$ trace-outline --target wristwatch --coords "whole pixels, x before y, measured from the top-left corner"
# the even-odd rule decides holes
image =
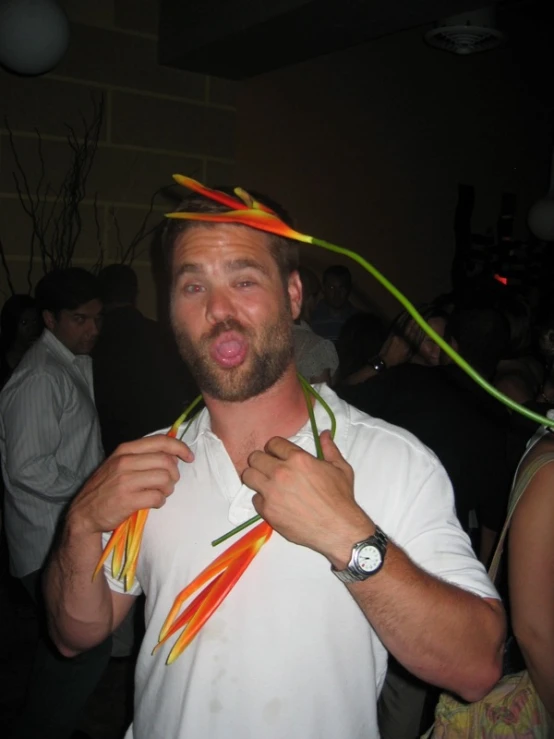
[[[387,369],[385,362],[380,355],[376,355],[367,361],[368,365],[374,369],[377,374],[381,373]]]
[[[342,583],[351,583],[365,580],[375,574],[382,568],[386,553],[388,542],[388,538],[380,528],[376,527],[374,535],[363,541],[356,543],[353,547],[350,561],[346,569],[342,570],[338,570],[332,565],[331,570]]]

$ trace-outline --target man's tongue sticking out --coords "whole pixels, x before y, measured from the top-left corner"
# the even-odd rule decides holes
[[[247,351],[247,343],[244,337],[236,332],[231,332],[220,335],[213,343],[210,352],[213,359],[222,367],[234,367],[239,365],[244,361]]]

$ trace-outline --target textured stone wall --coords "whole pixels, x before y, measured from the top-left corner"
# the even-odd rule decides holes
[[[40,130],[45,173],[44,183],[49,182],[56,191],[70,163],[70,150],[66,140],[67,124],[81,132],[80,115],[90,118],[94,101],[104,95],[105,113],[96,159],[87,184],[86,197],[81,208],[83,224],[73,263],[90,267],[97,261],[100,241],[104,250],[104,263],[117,260],[121,249],[135,234],[148,211],[151,198],[156,189],[172,183],[171,174],[179,171],[215,185],[234,181],[235,133],[235,84],[226,80],[165,68],[157,64],[157,2],[153,0],[96,0],[92,2],[65,0],[63,4],[71,21],[71,46],[61,63],[48,75],[28,79],[0,70],[0,233],[16,290],[27,292],[32,223],[20,205],[12,174],[16,167],[4,118],[13,132],[13,143],[34,192],[41,172],[36,129]],[[154,316],[156,304],[149,259],[150,239],[146,239],[138,248],[139,255],[133,264],[140,278],[142,310]],[[168,205],[159,197],[148,226],[154,226]],[[42,273],[41,261],[36,255],[30,281],[35,283]],[[0,270],[0,288],[5,296],[7,289],[4,270]]]

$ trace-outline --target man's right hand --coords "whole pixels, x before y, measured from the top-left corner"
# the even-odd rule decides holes
[[[120,445],[110,457],[94,472],[70,506],[68,517],[83,533],[99,533],[113,530],[134,512],[141,509],[161,508],[173,490],[179,478],[178,464],[180,460],[190,463],[195,457],[185,443],[165,435],[154,435]]]

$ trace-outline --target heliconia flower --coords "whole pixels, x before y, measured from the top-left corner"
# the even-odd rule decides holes
[[[239,187],[234,188],[234,191],[240,200],[236,199],[229,195],[218,190],[211,189],[194,179],[180,174],[174,174],[173,178],[178,184],[194,191],[204,196],[230,208],[231,210],[243,208],[244,204],[249,208],[253,208],[261,210],[265,212],[274,214],[273,210],[264,204],[257,201],[248,193],[243,189]]]
[[[242,208],[244,203],[241,199],[236,199],[229,195],[220,191],[206,187],[195,179],[179,174],[174,174],[173,178],[178,184],[219,203],[228,207],[232,210]]]
[[[213,190],[202,185],[195,180],[181,175],[173,175],[176,182],[217,202],[230,207],[229,211],[215,214],[205,213],[175,212],[167,213],[166,218],[210,222],[230,223],[247,226],[287,238],[312,244],[312,237],[294,230],[280,219],[274,211],[256,200],[241,188],[235,188],[235,192],[241,199],[237,200],[217,190]]]
[[[93,579],[97,576],[109,557],[113,552],[111,572],[114,579],[123,579],[126,593],[131,587],[134,581],[144,528],[148,517],[148,510],[138,510],[116,528],[113,532],[101,556],[93,574]],[[175,422],[167,433],[169,437],[176,438],[180,427],[187,418],[195,406],[202,400],[202,396],[198,396],[187,408]]]
[[[273,530],[266,522],[262,522],[232,545],[200,573],[177,597],[162,627],[155,651],[180,629],[184,629],[171,650],[167,659],[167,664],[171,664],[186,648],[236,584],[258,552],[271,536]],[[180,608],[197,590],[205,585],[204,590],[186,607],[182,614],[178,615]]]

